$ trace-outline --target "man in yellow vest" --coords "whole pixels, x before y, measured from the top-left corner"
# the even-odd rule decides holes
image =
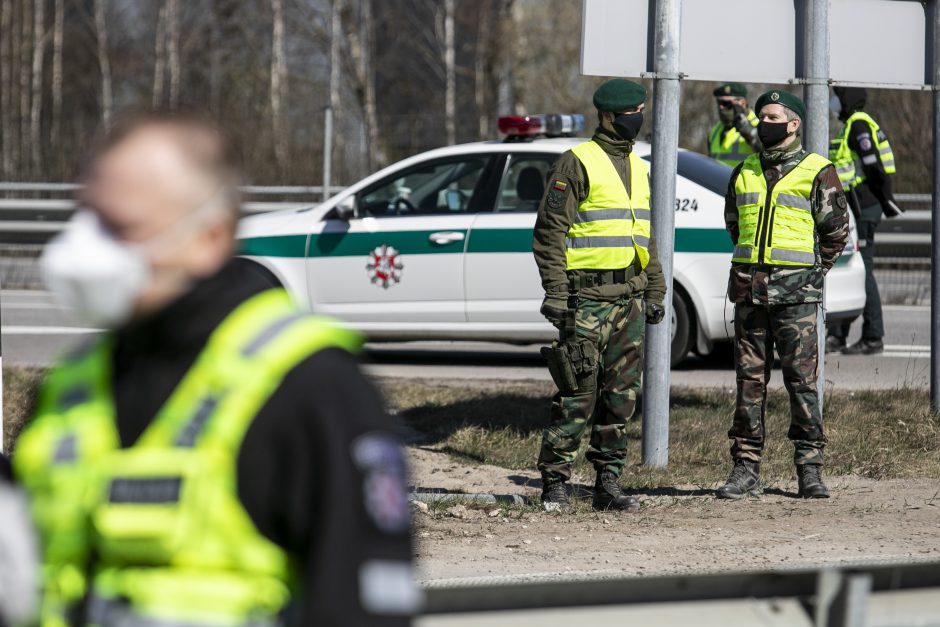
[[[547,511],[565,510],[570,506],[566,486],[583,433],[592,422],[587,458],[596,468],[593,508],[630,511],[639,508],[637,499],[622,492],[618,481],[626,456],[626,423],[634,412],[643,368],[643,343],[646,323],[657,324],[664,318],[665,283],[651,230],[648,166],[632,149],[641,127],[646,91],[642,85],[619,78],[600,85],[593,97],[600,124],[591,139],[562,154],[549,174],[547,189],[539,208],[532,245],[546,295],[540,312],[560,330],[560,339],[543,351],[558,389],[551,407],[550,425],[544,431],[538,462],[543,481],[542,504]]]
[[[50,372],[42,387],[35,417],[16,443],[15,474],[31,495],[33,516],[41,536],[44,581],[41,624],[53,626],[349,624],[406,625],[418,599],[411,578],[409,520],[404,462],[377,394],[362,376],[353,355],[360,338],[331,321],[301,313],[272,277],[246,261],[232,260],[239,198],[235,155],[219,128],[198,116],[176,113],[155,113],[127,119],[110,132],[87,169],[78,212],[64,234],[48,245],[42,264],[51,290],[81,321],[108,330],[71,354]]]
[[[738,164],[751,154],[762,150],[756,128],[758,123],[757,117],[748,105],[746,88],[743,84],[734,82],[720,85],[713,91],[717,104],[719,120],[708,133],[708,149],[710,157],[732,167]]]
[[[849,203],[857,219],[858,241],[866,272],[865,290],[866,300],[862,315],[863,321],[861,338],[853,345],[847,347],[847,338],[854,318],[837,321],[830,326],[825,350],[850,355],[856,354],[871,355],[883,352],[884,327],[880,295],[874,272],[875,235],[883,213],[888,219],[900,215],[901,210],[893,198],[891,177],[896,171],[895,158],[887,137],[875,120],[864,109],[867,97],[867,89],[850,87],[835,87],[830,105],[843,123],[841,131],[830,143],[830,158],[836,167],[843,185],[848,194]]]
[[[763,93],[756,103],[760,121],[758,130],[764,150],[745,159],[732,173],[725,204],[725,221],[734,245],[728,294],[735,307],[734,317],[737,402],[730,432],[733,467],[726,484],[717,490],[718,498],[737,499],[759,492],[767,389],[776,346],[790,400],[791,422],[787,437],[792,441],[801,498],[827,498],[829,493],[822,479],[823,450],[826,443],[816,384],[818,363],[817,314],[824,297],[824,277],[842,252],[848,235],[848,205],[835,169],[826,158],[802,149],[800,131],[806,108],[799,97],[778,89]]]

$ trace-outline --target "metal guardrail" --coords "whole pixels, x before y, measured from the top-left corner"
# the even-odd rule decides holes
[[[41,183],[0,182],[0,243],[43,243],[61,229],[75,207],[75,202],[66,196],[79,189],[81,185],[70,183]],[[882,222],[877,235],[879,257],[923,258],[930,255],[931,227],[930,194],[900,194],[895,198],[908,210],[902,216]],[[248,199],[242,204],[245,215],[285,209],[295,209],[318,205],[323,192],[322,186],[244,186],[241,191]],[[3,198],[12,193],[38,195],[47,197],[25,197]],[[341,191],[346,187],[334,186],[330,188],[331,195]],[[265,199],[273,196],[279,199]]]
[[[0,182],[0,244],[42,244],[62,229],[76,207],[76,202],[69,196],[81,187],[79,184],[69,183]],[[287,209],[296,209],[314,206],[321,202],[323,186],[244,186],[240,189],[247,199],[242,204],[242,212],[247,215]],[[329,191],[332,195],[346,188],[341,186],[331,186]],[[16,197],[3,197],[17,193]],[[265,197],[280,197],[274,200]],[[26,194],[33,197],[19,197]]]
[[[521,582],[507,577],[481,578],[469,581],[427,583],[424,617],[417,622],[420,627],[513,625],[519,627],[548,627],[600,620],[609,624],[635,624],[720,626],[729,624],[729,616],[741,617],[740,611],[750,618],[748,625],[844,627],[887,625],[940,625],[940,561],[905,563],[863,563],[817,568],[750,572],[730,572],[628,577],[599,574],[545,578],[534,575]],[[731,620],[730,624],[746,624],[739,620]]]

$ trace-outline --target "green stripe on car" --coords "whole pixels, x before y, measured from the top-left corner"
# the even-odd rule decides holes
[[[346,232],[315,234],[310,235],[310,257],[361,256],[384,244],[393,246],[402,254],[408,255],[423,254],[449,254],[462,252],[465,242],[461,241],[440,245],[431,242],[428,237],[436,231],[389,231],[378,233],[350,233]],[[511,228],[507,229],[480,229],[471,231],[467,245],[467,253],[531,253],[533,232],[531,228]],[[248,256],[261,256],[287,258],[302,258],[306,256],[307,235],[283,235],[240,239],[240,254]],[[727,232],[723,229],[676,228],[675,251],[681,253],[722,253],[731,256],[733,245]],[[846,264],[851,256],[842,256],[837,261],[837,265]]]

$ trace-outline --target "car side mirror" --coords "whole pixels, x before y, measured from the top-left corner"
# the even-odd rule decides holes
[[[348,222],[356,217],[356,207],[355,196],[351,196],[342,200],[335,208],[337,219]]]

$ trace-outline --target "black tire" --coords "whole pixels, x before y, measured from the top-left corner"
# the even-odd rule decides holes
[[[277,277],[272,272],[262,265],[252,260],[238,257],[233,260],[233,263],[259,277],[260,277],[269,288],[281,288],[283,286]]]
[[[693,337],[691,323],[691,315],[692,309],[687,303],[685,298],[678,291],[674,291],[673,300],[673,310],[675,318],[675,323],[674,332],[671,345],[671,366],[674,367],[683,361],[692,349]]]

